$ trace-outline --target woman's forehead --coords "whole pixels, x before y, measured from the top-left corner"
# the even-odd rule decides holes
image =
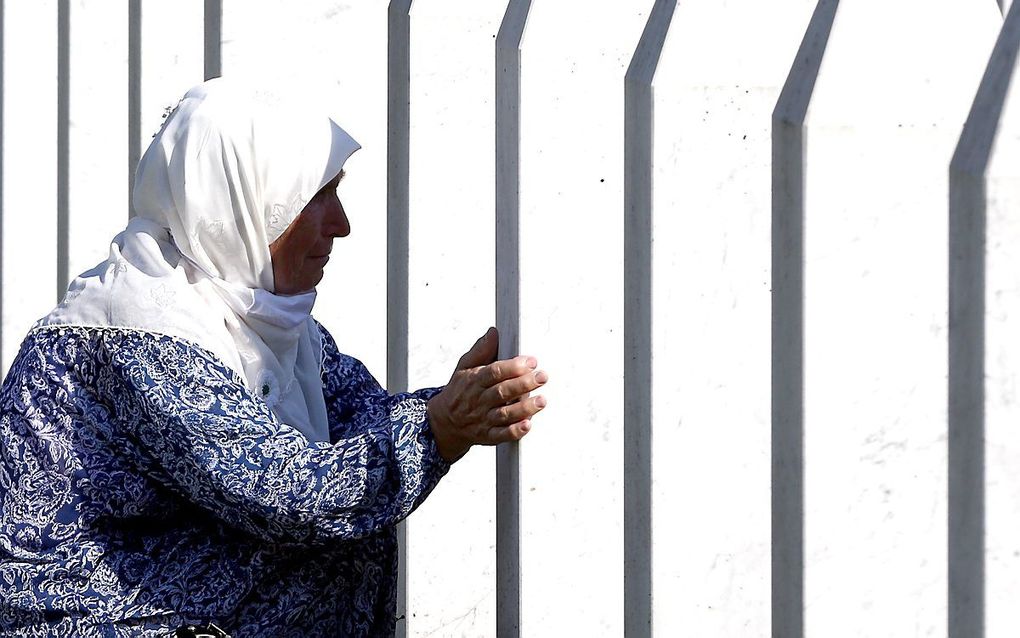
[[[341,180],[342,181],[346,174],[344,169],[341,169],[339,173],[323,187],[324,189],[331,188],[336,188]]]

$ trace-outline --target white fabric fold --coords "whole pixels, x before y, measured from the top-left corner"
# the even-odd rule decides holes
[[[306,95],[281,94],[219,78],[192,88],[168,117],[138,165],[133,200],[137,215],[113,241],[108,259],[74,279],[62,303],[36,325],[70,324],[125,327],[185,338],[207,349],[242,376],[250,390],[263,398],[279,419],[316,441],[328,441],[329,433],[320,377],[321,349],[318,330],[310,314],[315,301],[315,291],[289,296],[275,294],[269,246],[297,216],[314,194],[338,174],[349,156],[361,147],[324,112],[309,105]]]

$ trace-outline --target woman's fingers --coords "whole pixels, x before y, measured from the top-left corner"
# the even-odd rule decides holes
[[[494,327],[490,327],[483,336],[476,341],[472,346],[460,359],[455,370],[462,370],[486,365],[491,363],[495,359],[498,347],[498,330]]]
[[[506,380],[486,389],[481,396],[481,400],[490,407],[497,407],[516,400],[521,397],[525,397],[530,392],[544,385],[548,380],[548,374],[540,369],[512,379]]]
[[[518,402],[492,409],[488,415],[488,422],[491,427],[505,427],[531,418],[545,407],[547,403],[545,397],[540,395],[535,397],[530,397],[524,400]]]
[[[530,431],[531,425],[530,420],[524,420],[508,426],[489,428],[486,433],[486,439],[483,444],[486,445],[495,445],[508,442],[517,441],[524,437]]]
[[[533,357],[522,355],[510,359],[495,361],[478,371],[478,380],[484,388],[491,387],[503,381],[519,377],[532,371],[537,367],[537,360]]]

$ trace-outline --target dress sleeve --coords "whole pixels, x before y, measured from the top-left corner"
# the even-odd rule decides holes
[[[397,406],[410,406],[426,402],[441,391],[443,387],[430,387],[411,392],[390,395],[373,376],[362,362],[355,358],[340,352],[333,338],[321,324],[317,324],[321,335],[322,353],[322,380],[331,440],[336,441],[359,433],[371,425],[374,405],[388,402]]]
[[[155,335],[126,333],[113,337],[129,343],[106,343],[111,385],[121,388],[114,408],[121,422],[131,430],[151,467],[143,468],[156,480],[230,524],[268,541],[314,544],[369,535],[404,518],[424,500],[450,467],[439,455],[429,428],[425,399],[420,396],[375,394],[357,417],[358,428],[331,442],[309,442],[295,428],[279,423],[264,402],[249,391],[238,375],[205,351],[183,340]]]

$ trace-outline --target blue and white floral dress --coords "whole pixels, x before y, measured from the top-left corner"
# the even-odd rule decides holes
[[[166,636],[180,624],[212,621],[236,637],[388,636],[394,631],[397,557],[394,525],[417,507],[448,470],[430,432],[425,403],[441,388],[389,395],[358,360],[341,353],[322,327],[322,379],[332,441],[310,443],[295,429],[279,423],[264,401],[251,393],[238,375],[207,351],[187,341],[148,332],[110,327],[44,326],[28,334],[0,392],[0,636],[67,637]]]

